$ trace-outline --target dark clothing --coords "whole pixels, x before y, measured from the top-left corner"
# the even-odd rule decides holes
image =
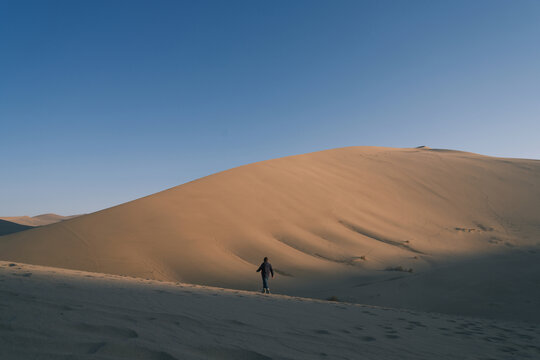
[[[268,283],[268,279],[267,277],[263,277],[262,279],[263,283],[263,289],[269,289]]]
[[[273,278],[274,274],[274,271],[273,273],[272,265],[268,262],[263,262],[257,270],[257,272],[261,272],[262,278],[264,279],[265,277],[267,280],[270,275],[270,273]]]

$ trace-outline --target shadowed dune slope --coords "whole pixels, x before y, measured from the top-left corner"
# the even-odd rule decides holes
[[[22,225],[12,222],[0,219],[0,236],[14,233],[29,229],[31,228],[30,226],[26,226]]]
[[[107,273],[246,289],[258,286],[255,270],[263,256],[270,256],[280,278],[272,288],[299,294],[325,286],[330,293],[329,283],[337,285],[346,278],[352,284],[366,277],[415,276],[456,261],[537,248],[540,244],[540,161],[496,158],[449,150],[349,147],[260,162],[222,172],[143,198],[111,208],[44,227],[2,237],[0,241],[0,257],[5,260]],[[402,271],[413,268],[412,274]]]

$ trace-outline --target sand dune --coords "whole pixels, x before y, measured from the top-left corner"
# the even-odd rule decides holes
[[[279,276],[270,286],[277,292],[323,298],[334,295],[349,300],[443,312],[470,314],[476,306],[469,301],[456,302],[454,307],[448,306],[449,294],[476,292],[478,285],[490,279],[490,268],[499,266],[495,259],[510,257],[513,268],[497,273],[509,282],[515,272],[540,274],[538,266],[518,261],[526,256],[534,257],[540,246],[540,161],[497,158],[449,150],[353,147],[331,150],[255,163],[219,173],[134,201],[91,214],[0,238],[0,257],[5,260],[161,280],[176,281],[241,289],[256,289],[259,285],[255,270],[263,256],[270,256]],[[483,315],[507,318],[512,312],[512,296],[500,289],[488,289],[481,298],[482,304],[497,303],[496,309]],[[531,295],[533,303],[523,303],[535,319],[539,319],[536,293]],[[486,271],[478,273],[471,264],[477,264]],[[441,286],[424,286],[433,282]]]
[[[26,216],[4,217],[0,217],[0,220],[4,220],[23,225],[35,227],[36,226],[42,226],[51,224],[62,221],[79,216],[81,215],[63,216],[51,213],[47,214],[38,215],[33,217]]]
[[[0,320],[0,359],[32,359],[246,359],[253,360],[276,359],[400,359],[531,359],[540,357],[540,329],[538,325],[435,314],[271,295],[183,284],[168,283],[4,262],[0,262],[1,301]]]
[[[14,233],[25,230],[29,229],[32,227],[23,225],[13,222],[0,219],[0,236]]]

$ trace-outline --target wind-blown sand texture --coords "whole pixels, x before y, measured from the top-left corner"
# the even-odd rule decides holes
[[[4,262],[0,262],[0,359],[157,359],[162,360],[185,359],[361,359],[372,360],[442,359],[531,359],[540,357],[540,329],[538,325],[495,320],[490,320],[330,302],[276,295],[268,296],[251,292],[154,281]]]
[[[263,256],[269,256],[277,272],[277,279],[270,284],[275,293],[323,298],[334,296],[346,301],[492,318],[540,321],[540,291],[537,285],[540,280],[540,161],[497,158],[450,150],[349,147],[266,161],[232,169],[118,206],[51,225],[0,237],[0,257],[4,260],[160,280],[175,281],[240,289],[257,289],[260,281],[255,271]]]

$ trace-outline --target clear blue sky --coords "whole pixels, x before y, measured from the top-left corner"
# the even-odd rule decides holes
[[[179,1],[55,1],[0,0],[0,216],[53,212],[64,214],[91,212],[146,195],[222,170],[256,161],[336,147],[359,145],[406,147],[424,145],[512,157],[540,158],[540,0],[434,1],[330,1]]]

